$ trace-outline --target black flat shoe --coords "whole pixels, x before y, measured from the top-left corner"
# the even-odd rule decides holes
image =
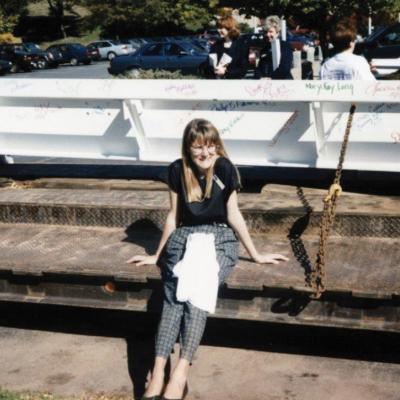
[[[161,400],[161,395],[154,395],[156,396],[147,397],[143,396],[142,398],[141,396],[141,400]]]
[[[167,398],[163,396],[159,399],[162,400],[184,400],[188,393],[188,385],[186,385],[184,389],[183,394],[181,398],[173,399]]]

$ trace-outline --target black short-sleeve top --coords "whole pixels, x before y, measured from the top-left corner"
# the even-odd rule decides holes
[[[170,189],[178,194],[178,205],[179,225],[187,226],[218,223],[227,223],[227,202],[232,192],[240,189],[240,180],[236,169],[230,160],[220,156],[215,162],[214,169],[213,183],[211,197],[207,198],[202,201],[188,202],[187,199],[183,176],[183,163],[181,158],[170,164],[168,171],[168,184]],[[202,177],[194,171],[204,194],[206,184],[206,179]]]

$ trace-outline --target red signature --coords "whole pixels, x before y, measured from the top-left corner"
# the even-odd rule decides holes
[[[284,84],[280,85],[279,86],[270,82],[260,83],[254,86],[246,86],[245,89],[247,93],[251,96],[255,96],[260,95],[265,99],[283,99],[287,98],[290,91]]]
[[[382,94],[387,94],[389,97],[394,98],[400,98],[400,84],[387,85],[382,83],[383,82],[379,82],[368,86],[365,93],[370,96],[374,96]]]

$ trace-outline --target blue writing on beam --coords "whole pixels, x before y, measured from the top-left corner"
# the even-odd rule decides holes
[[[362,114],[356,119],[355,124],[355,129],[361,129],[369,125],[376,126],[382,122],[382,114],[386,112],[392,111],[400,105],[393,103],[380,103],[378,104],[370,105],[368,108],[368,113]]]
[[[243,112],[241,115],[237,116],[230,121],[229,122],[227,126],[219,130],[221,136],[227,133],[230,133],[232,129],[239,121],[243,119],[245,114]]]
[[[225,112],[243,108],[255,106],[256,107],[262,105],[271,106],[275,106],[276,103],[271,102],[267,101],[227,101],[223,102],[217,102],[209,106],[209,110],[214,111],[225,111]]]

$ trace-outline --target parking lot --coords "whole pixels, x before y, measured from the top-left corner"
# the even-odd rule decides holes
[[[23,78],[36,79],[52,79],[56,78],[61,79],[108,79],[113,77],[107,71],[109,63],[108,61],[99,61],[86,66],[87,65],[73,66],[63,65],[56,69],[36,70],[29,72],[6,75],[6,78],[10,78],[19,79]]]

